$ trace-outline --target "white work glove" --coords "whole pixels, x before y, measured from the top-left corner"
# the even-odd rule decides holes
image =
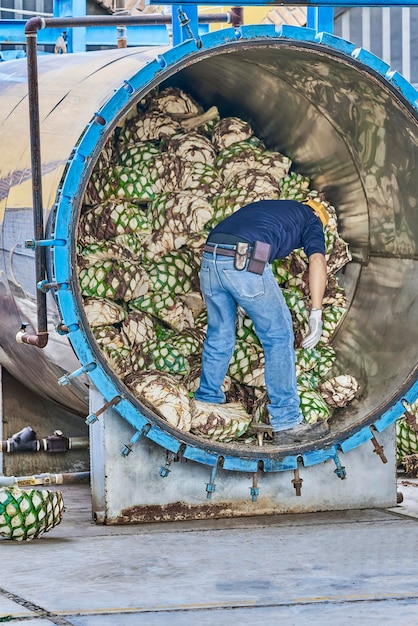
[[[312,349],[319,341],[321,337],[322,333],[322,309],[312,309],[310,314],[309,321],[309,333],[302,342],[302,347],[308,349]]]

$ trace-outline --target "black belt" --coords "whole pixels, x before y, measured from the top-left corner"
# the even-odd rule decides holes
[[[236,253],[235,249],[225,248],[220,247],[220,245],[207,245],[207,244],[203,247],[204,252],[208,252],[212,253],[214,252],[217,254],[230,257],[235,257],[235,253]],[[248,250],[246,255],[248,259],[251,257],[251,250]]]

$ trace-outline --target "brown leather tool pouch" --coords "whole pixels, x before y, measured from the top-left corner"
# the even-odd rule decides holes
[[[234,260],[234,265],[235,269],[240,271],[245,269],[247,259],[247,255],[249,244],[242,242],[238,242],[236,245]]]
[[[269,260],[271,245],[267,243],[259,241],[256,241],[254,245],[253,249],[248,266],[248,271],[261,275],[263,272],[266,264]]]

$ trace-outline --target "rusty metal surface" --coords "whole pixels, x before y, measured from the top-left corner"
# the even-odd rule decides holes
[[[121,510],[119,515],[112,517],[104,517],[104,524],[117,525],[139,523],[166,522],[208,519],[215,519],[230,518],[232,513],[231,507],[231,503],[217,504],[197,504],[193,505],[186,502],[173,502],[173,503],[162,505],[150,505],[132,506]],[[233,516],[245,516],[245,513],[239,513],[241,507],[237,506],[237,514]],[[273,507],[271,507],[269,512],[273,513]]]

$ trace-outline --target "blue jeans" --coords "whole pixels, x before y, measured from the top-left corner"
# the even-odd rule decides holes
[[[225,403],[225,395],[221,389],[235,348],[237,304],[241,305],[253,322],[256,333],[263,347],[265,359],[265,382],[270,403],[267,407],[270,415],[270,423],[275,431],[289,429],[301,422],[303,418],[300,411],[300,402],[297,394],[294,339],[291,315],[269,264],[267,264],[262,276],[246,271],[235,270],[233,257],[217,254],[215,245],[214,252],[204,252],[201,265],[200,284],[207,308],[208,324],[202,355],[202,370],[199,388],[195,394],[196,400],[213,403]],[[222,244],[222,248],[234,248]]]

